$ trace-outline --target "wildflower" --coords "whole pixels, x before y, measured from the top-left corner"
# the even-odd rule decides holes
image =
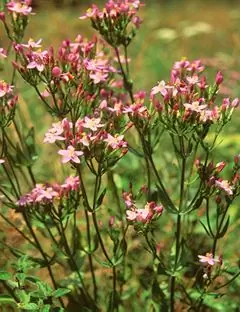
[[[93,131],[97,131],[99,127],[100,128],[101,128],[105,125],[100,123],[101,119],[102,118],[90,118],[86,116],[84,119],[84,122],[82,124],[83,127],[89,129],[91,129]]]
[[[200,102],[199,101],[196,101],[192,102],[192,104],[187,103],[183,104],[185,108],[189,109],[190,111],[194,111],[198,113],[199,113],[207,107],[207,105],[200,105]]]
[[[77,157],[83,155],[83,152],[81,151],[76,151],[74,147],[70,145],[71,146],[68,146],[67,150],[59,150],[58,153],[59,154],[62,156],[62,163],[66,163],[70,161],[73,161],[75,163],[80,163],[80,159]]]
[[[52,200],[54,197],[58,196],[58,192],[56,192],[52,187],[48,187],[45,189],[41,189],[38,195],[35,200],[37,202],[39,202],[43,200],[44,199],[48,200]]]
[[[6,51],[2,48],[0,48],[0,58],[6,58],[7,56],[7,55]]]
[[[223,76],[220,70],[216,75],[215,81],[217,85],[220,85],[223,81]]]
[[[0,159],[0,164],[4,163],[6,161],[4,159]]]
[[[219,260],[214,258],[213,259],[213,254],[211,253],[206,253],[206,255],[204,256],[202,255],[198,255],[199,261],[199,262],[210,265],[211,266],[212,266],[216,263],[220,261]]]
[[[32,1],[27,0],[23,0],[21,1],[12,1],[8,2],[6,6],[7,6],[8,10],[9,11],[14,13],[23,15],[28,16],[26,15],[32,14],[32,7],[30,6],[31,2]]]
[[[43,142],[46,143],[55,143],[56,140],[65,140],[65,137],[61,136],[62,133],[63,135],[63,127],[61,122],[57,122],[59,123],[53,123],[52,126],[54,126],[50,129],[48,131],[45,135],[45,137]]]
[[[215,183],[218,188],[224,191],[229,195],[231,195],[229,196],[233,195],[233,191],[232,188],[227,180],[216,180]]]
[[[97,72],[91,73],[89,76],[93,81],[94,84],[98,84],[98,83],[106,81],[106,80],[108,76],[108,75],[109,74],[105,73],[99,71]]]
[[[39,40],[35,42],[31,37],[30,39],[29,39],[27,44],[21,44],[21,46],[28,48],[33,48],[31,49],[36,48],[37,48],[37,49],[42,47],[41,43],[42,41],[42,39],[39,39]]]
[[[46,51],[42,51],[44,52],[32,52],[31,56],[31,60],[27,66],[28,69],[36,69],[40,72],[42,72],[44,70],[45,66],[45,60],[48,55],[48,52]]]
[[[13,86],[10,85],[5,82],[6,81],[1,80],[0,83],[0,98],[5,96],[7,94],[11,94],[13,90]]]
[[[123,140],[124,136],[122,135],[118,136],[118,135],[113,136],[108,133],[107,136],[108,137],[104,140],[107,144],[109,146],[114,150],[119,148],[126,147],[127,147],[127,142],[126,142]]]
[[[70,176],[68,177],[67,177],[64,183],[64,184],[61,185],[63,189],[68,190],[66,191],[74,190],[78,190],[80,183],[79,178],[78,176],[74,177],[75,176]]]

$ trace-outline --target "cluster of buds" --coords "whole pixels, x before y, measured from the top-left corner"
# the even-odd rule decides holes
[[[160,121],[171,131],[176,132],[194,132],[201,137],[206,136],[209,126],[214,123],[224,124],[229,121],[234,109],[238,106],[240,100],[236,99],[232,101],[228,98],[223,99],[221,106],[216,104],[216,98],[219,87],[223,80],[222,74],[219,72],[216,76],[215,82],[211,87],[207,82],[205,76],[200,76],[204,69],[204,68],[199,60],[191,62],[184,60],[174,64],[169,82],[162,81],[152,88],[151,95],[151,99],[155,109],[158,113]],[[159,100],[158,95],[160,95],[161,100]]]
[[[88,18],[91,20],[93,28],[95,28],[111,46],[116,47],[122,45],[127,47],[135,35],[135,29],[139,27],[142,21],[139,16],[136,15],[141,4],[139,0],[119,0],[115,1],[111,0],[108,0],[103,9],[99,9],[97,5],[93,5],[92,7],[87,10],[86,14],[80,17],[80,19],[84,19]],[[132,27],[129,27],[131,23]]]
[[[8,126],[14,117],[15,109],[18,98],[14,93],[13,90],[14,87],[11,85],[2,80],[1,82],[0,80],[0,127],[3,128]]]
[[[80,178],[72,176],[68,176],[70,177],[67,177],[64,183],[60,185],[56,183],[51,185],[52,184],[38,184],[28,193],[20,197],[16,204],[20,207],[26,207],[36,205],[46,205],[52,203],[53,203],[53,201],[57,199],[57,200],[68,197],[71,192],[75,192],[79,190],[80,184],[79,179]]]
[[[66,149],[62,149],[57,152],[62,156],[62,163],[66,163],[70,161],[73,163],[80,163],[79,156],[85,156],[85,159],[95,157],[97,160],[99,156],[99,151],[98,146],[105,154],[105,155],[116,151],[121,150],[121,158],[127,151],[127,143],[124,139],[124,136],[116,133],[112,134],[108,132],[104,129],[105,125],[104,123],[101,123],[101,117],[87,117],[87,116],[83,119],[78,119],[74,124],[65,118],[60,122],[52,124],[52,128],[46,133],[44,141],[46,143],[52,143],[64,141]]]

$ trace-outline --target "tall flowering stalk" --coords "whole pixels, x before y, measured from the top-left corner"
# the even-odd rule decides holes
[[[219,255],[219,246],[230,225],[230,209],[240,191],[239,176],[240,163],[239,156],[235,156],[228,178],[224,172],[226,161],[216,163],[212,158],[222,130],[230,120],[239,103],[238,99],[219,99],[218,91],[223,79],[222,73],[218,72],[213,83],[208,82],[200,60],[190,61],[183,59],[174,64],[168,80],[157,82],[149,92],[136,90],[130,75],[128,48],[143,20],[137,15],[142,3],[138,0],[108,0],[103,9],[94,5],[79,19],[90,19],[92,26],[101,36],[88,40],[78,35],[74,41],[64,40],[58,49],[51,48],[43,49],[42,40],[24,39],[25,29],[32,14],[31,1],[15,1],[6,3],[7,16],[3,11],[0,16],[10,42],[8,53],[2,47],[0,52],[5,60],[12,59],[13,70],[11,83],[0,81],[1,135],[0,169],[9,185],[1,184],[1,216],[35,252],[21,251],[4,242],[4,247],[9,249],[18,259],[25,252],[28,256],[25,260],[46,269],[54,290],[34,279],[37,290],[23,286],[30,279],[22,275],[16,275],[15,285],[6,271],[0,278],[16,307],[46,311],[57,307],[64,311],[77,308],[90,311],[118,311],[131,305],[132,309],[138,309],[144,300],[147,309],[176,311],[181,308],[200,312],[209,294],[233,283],[240,274],[236,269],[230,277],[223,255]],[[16,78],[22,78],[31,87],[53,119],[51,128],[47,130],[42,140],[42,150],[52,146],[53,160],[61,165],[66,176],[63,183],[59,177],[50,182],[43,181],[34,173],[38,157],[33,128],[28,128],[21,119],[21,112],[15,92]],[[128,172],[121,171],[127,177],[135,170],[129,165],[140,160],[140,164],[136,186],[129,180],[129,189],[117,186],[115,173],[124,163],[128,165]],[[168,168],[164,168],[160,140],[163,136],[167,139],[175,166],[173,179],[167,180]],[[191,238],[198,234],[204,238],[204,249],[190,244]],[[149,271],[149,285],[143,282],[139,272],[143,267]],[[20,228],[9,217],[11,209],[19,216]],[[136,241],[140,247],[138,263],[134,259]],[[204,222],[195,216],[196,212],[204,214]],[[170,221],[171,233],[165,234],[164,228],[168,227]],[[146,291],[145,295],[139,285],[140,281]],[[20,259],[21,274],[25,269]]]

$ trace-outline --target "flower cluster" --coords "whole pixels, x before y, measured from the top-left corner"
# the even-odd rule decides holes
[[[68,196],[71,191],[78,191],[80,186],[79,177],[70,176],[68,177],[67,177],[64,183],[60,185],[56,183],[52,185],[50,184],[37,184],[35,188],[32,189],[31,192],[21,196],[17,203],[18,206],[23,207],[31,206],[35,204],[42,204],[42,205],[51,203],[56,199],[60,199],[64,197]]]
[[[94,103],[98,90],[103,87],[107,86],[116,70],[110,63],[110,59],[106,57],[103,47],[96,39],[88,41],[79,35],[74,41],[64,40],[59,47],[57,55],[52,48],[45,50],[41,50],[41,39],[35,42],[31,39],[25,44],[14,44],[15,51],[18,56],[18,63],[14,62],[13,64],[25,80],[32,85],[36,86],[40,83],[44,83],[45,87],[45,91],[40,94],[45,104],[52,110],[59,115],[64,115],[71,110],[75,110],[79,114],[79,107],[89,102]],[[97,51],[99,45],[101,52]]]
[[[97,150],[97,146],[101,146],[102,150],[110,151],[110,152],[114,151],[121,150],[123,156],[127,151],[127,143],[124,139],[123,135],[116,134],[112,134],[103,129],[104,125],[101,121],[101,117],[90,117],[92,118],[86,116],[82,119],[78,119],[74,125],[66,117],[62,122],[54,123],[52,124],[52,128],[48,130],[45,136],[44,143],[53,143],[57,141],[65,141],[65,145],[67,146],[67,149],[62,149],[57,152],[62,156],[62,162],[65,163],[71,161],[74,163],[80,163],[79,157],[84,155],[88,158],[90,157],[94,157]]]
[[[195,161],[195,163],[199,176],[201,180],[205,186],[205,191],[207,194],[211,194],[216,192],[217,194],[222,193],[224,193],[226,197],[231,197],[236,195],[238,191],[239,181],[239,167],[236,167],[237,165],[233,168],[233,172],[232,177],[230,181],[226,180],[223,180],[219,175],[219,173],[223,170],[227,163],[223,162],[217,163],[218,164],[214,165],[213,161],[206,165],[201,162],[199,158]]]
[[[80,19],[84,19],[88,18],[91,19],[92,25],[103,37],[109,44],[115,47],[121,45],[127,46],[135,35],[134,29],[128,32],[130,22],[135,28],[139,28],[142,21],[136,14],[141,4],[139,0],[119,0],[115,1],[111,0],[108,0],[103,9],[99,9],[97,5],[93,5],[92,7],[87,10],[86,14],[80,17]]]
[[[148,224],[153,221],[157,219],[162,215],[163,211],[163,207],[162,205],[158,206],[154,201],[148,202],[147,203],[144,207],[145,208],[137,208],[135,201],[132,194],[133,193],[123,192],[122,196],[124,200],[127,209],[126,212],[127,217],[126,217],[129,222],[135,223]]]
[[[200,76],[204,69],[204,68],[199,60],[191,62],[184,60],[174,64],[169,82],[162,81],[152,88],[151,94],[151,98],[155,108],[159,115],[160,121],[167,127],[176,132],[179,129],[184,132],[184,129],[200,132],[204,125],[210,125],[214,123],[218,123],[225,124],[230,118],[234,109],[239,105],[239,100],[235,98],[232,102],[229,98],[224,98],[220,106],[216,104],[216,97],[219,87],[223,80],[222,74],[218,72],[215,80],[215,84],[211,87],[207,82],[205,76]],[[160,95],[161,100],[159,100],[158,95]]]
[[[13,119],[15,111],[15,108],[18,98],[14,93],[13,91],[14,87],[11,85],[2,80],[0,82],[0,127],[4,127],[8,126],[12,119]]]

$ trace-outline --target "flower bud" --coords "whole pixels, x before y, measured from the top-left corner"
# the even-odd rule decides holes
[[[4,12],[0,12],[0,19],[4,24],[5,22],[5,13]]]
[[[111,216],[109,220],[109,227],[112,228],[115,222],[115,217],[113,216]]]
[[[61,70],[58,66],[54,66],[56,67],[53,67],[52,71],[52,75],[55,77],[59,77],[61,74]]]
[[[223,82],[223,76],[221,71],[219,71],[216,75],[215,81],[218,86]]]

